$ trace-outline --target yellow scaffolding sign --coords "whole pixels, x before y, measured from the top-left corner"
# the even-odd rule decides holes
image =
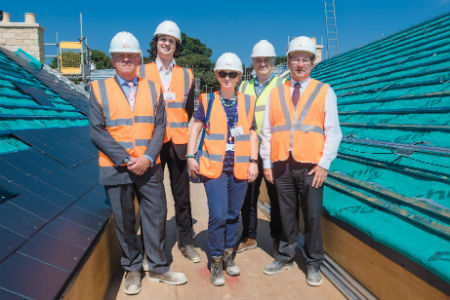
[[[66,74],[81,74],[82,54],[81,55],[82,50],[82,46],[81,42],[72,42],[64,41],[59,43],[59,51],[60,69],[61,73]]]

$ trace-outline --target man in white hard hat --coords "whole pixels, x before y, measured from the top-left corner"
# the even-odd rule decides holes
[[[320,267],[324,257],[320,224],[323,193],[323,184],[327,176],[328,170],[332,161],[336,156],[342,136],[339,124],[337,109],[336,96],[333,90],[329,85],[310,78],[310,74],[314,64],[316,49],[314,41],[307,37],[301,36],[290,41],[287,53],[288,67],[291,73],[291,80],[273,89],[267,104],[263,124],[261,130],[261,147],[260,151],[264,166],[264,175],[268,181],[274,182],[277,190],[282,228],[282,234],[279,247],[274,261],[265,267],[264,274],[272,275],[293,267],[293,261],[299,233],[298,215],[300,207],[303,213],[305,226],[304,239],[304,250],[306,262],[306,282],[312,286],[319,286],[322,282]]]
[[[245,94],[253,95],[256,99],[255,118],[257,126],[257,133],[259,134],[263,119],[265,106],[270,93],[274,87],[284,82],[284,80],[273,74],[276,53],[272,44],[266,40],[262,40],[254,45],[251,55],[253,62],[254,69],[256,73],[256,77],[250,80],[242,82],[238,91]],[[245,200],[241,212],[243,229],[239,246],[237,252],[239,253],[248,250],[256,248],[257,244],[256,240],[257,230],[257,204],[263,176],[263,167],[261,158],[259,155],[258,162],[259,173],[255,181],[249,184]],[[274,184],[265,180],[266,187],[270,201],[271,209],[270,230],[273,241],[274,249],[278,247],[278,243],[280,239],[281,229],[276,190]]]
[[[160,85],[137,76],[137,68],[140,63],[141,52],[139,42],[130,32],[119,32],[112,38],[109,51],[112,56],[112,64],[116,70],[116,75],[110,79],[96,81],[91,84],[91,95],[89,117],[90,138],[99,151],[99,180],[104,186],[110,200],[115,222],[116,233],[122,252],[121,265],[126,272],[123,292],[127,294],[138,294],[141,289],[142,265],[143,255],[138,245],[138,238],[135,228],[136,220],[134,206],[135,195],[140,201],[141,226],[144,245],[149,264],[149,280],[160,281],[170,284],[182,284],[187,282],[185,274],[169,271],[170,264],[164,252],[165,237],[166,203],[164,188],[162,181],[163,176],[159,156],[165,133],[166,114]]]
[[[190,261],[195,263],[200,262],[201,258],[194,246],[190,196],[189,182],[186,159],[186,151],[189,133],[188,124],[194,110],[194,96],[193,75],[192,70],[175,65],[174,57],[179,53],[181,46],[181,32],[176,23],[166,20],[159,24],[155,31],[151,46],[157,55],[155,62],[150,63],[140,67],[139,72],[142,77],[157,82],[163,87],[163,91],[167,115],[166,134],[161,152],[161,160],[163,168],[168,165],[172,192],[175,205],[175,217],[178,234],[178,245],[183,255]]]

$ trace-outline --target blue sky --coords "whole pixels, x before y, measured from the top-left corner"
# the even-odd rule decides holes
[[[322,0],[299,1],[238,1],[234,0],[220,1],[109,1],[19,1],[5,0],[0,7],[4,11],[10,13],[12,22],[23,22],[25,12],[35,12],[37,22],[45,28],[45,43],[55,42],[57,31],[60,41],[74,41],[80,36],[79,14],[83,12],[83,34],[88,37],[88,43],[91,48],[107,51],[112,37],[118,31],[130,31],[138,38],[145,54],[156,27],[162,20],[169,19],[175,21],[186,34],[199,39],[214,51],[211,59],[215,60],[221,53],[229,51],[235,52],[248,66],[251,62],[250,55],[253,45],[261,39],[266,39],[273,43],[279,55],[284,54],[289,37],[304,35],[317,37],[318,42],[326,43],[324,8]],[[450,12],[450,0],[335,0],[339,41],[339,52],[343,53],[440,15]],[[56,47],[46,47],[46,54],[56,54]]]

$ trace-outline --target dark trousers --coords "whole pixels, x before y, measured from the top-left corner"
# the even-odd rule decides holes
[[[323,186],[317,189],[312,187],[312,182],[314,175],[306,175],[315,166],[312,164],[305,164],[297,162],[290,156],[287,161],[273,163],[273,174],[278,196],[281,219],[282,231],[282,235],[279,248],[275,257],[278,261],[289,262],[294,259],[295,251],[299,235],[299,209],[301,208],[303,213],[305,226],[304,238],[305,237],[304,251],[306,263],[314,266],[319,267],[324,257],[322,244],[321,225],[320,221],[323,195]]]
[[[160,154],[161,164],[162,162],[163,171],[166,164],[168,165],[171,185],[171,190],[173,195],[175,206],[175,217],[178,235],[179,246],[185,246],[183,245],[193,244],[193,234],[191,209],[190,196],[189,181],[187,169],[187,163],[185,159],[180,159],[176,152],[175,147],[171,141],[163,144]]]
[[[134,199],[137,196],[140,206],[141,229],[144,246],[150,270],[157,273],[163,273],[169,270],[169,263],[164,251],[165,245],[166,218],[167,212],[166,200],[164,188],[162,181],[162,170],[161,165],[157,165],[131,184],[111,185],[106,185],[105,190],[110,200],[114,218],[117,237],[122,251],[121,266],[127,271],[137,271],[142,269],[142,262],[143,256],[139,245],[138,236],[136,232],[136,223]]]
[[[259,156],[258,163],[258,168],[259,172],[257,177],[253,183],[249,183],[247,192],[241,212],[243,229],[242,234],[242,238],[251,238],[255,239],[257,234],[257,206],[261,183],[263,178],[265,182],[271,206],[270,217],[270,230],[272,238],[279,240],[281,236],[281,228],[279,208],[277,197],[276,189],[275,185],[265,180],[263,173],[264,169],[263,168],[262,158]]]
[[[209,251],[211,256],[219,256],[223,254],[225,249],[234,247],[236,243],[239,226],[239,215],[244,199],[248,184],[247,180],[237,180],[232,173],[227,172],[223,172],[220,177],[213,179],[208,179],[204,184],[207,196],[209,212],[208,229],[208,243]]]

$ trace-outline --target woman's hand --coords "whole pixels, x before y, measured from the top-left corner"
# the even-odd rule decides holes
[[[198,177],[199,169],[199,165],[197,161],[193,158],[187,158],[188,170],[190,176],[194,178],[196,178]]]
[[[250,165],[248,171],[248,182],[253,182],[256,178],[258,175],[258,167],[257,163],[250,163]]]

